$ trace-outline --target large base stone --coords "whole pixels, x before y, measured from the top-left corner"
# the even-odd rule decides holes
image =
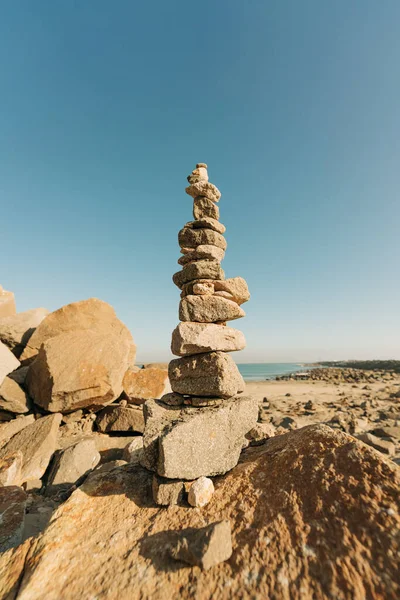
[[[160,401],[148,400],[144,406],[145,423],[143,465],[147,468],[166,478],[192,480],[200,477],[223,474],[232,469],[238,462],[245,435],[256,425],[258,414],[258,403],[256,399],[248,396],[237,396],[219,407],[198,409],[190,407],[181,407],[167,406]]]

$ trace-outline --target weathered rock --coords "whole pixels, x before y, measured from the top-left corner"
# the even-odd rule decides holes
[[[130,363],[131,351],[131,343],[126,338],[108,333],[91,330],[72,331],[47,340],[41,347],[37,358],[31,366],[26,381],[29,393],[35,403],[51,412],[71,412],[80,408],[98,409],[112,402],[119,397],[123,390],[122,381]]]
[[[23,454],[19,451],[11,454],[0,460],[0,486],[12,486],[16,485],[19,486],[21,482],[21,472],[23,460]]]
[[[139,436],[135,438],[129,443],[125,446],[123,453],[123,459],[132,465],[139,465],[142,459],[143,451],[143,436]]]
[[[17,369],[20,365],[19,361],[12,353],[7,346],[0,341],[0,387],[8,374]]]
[[[81,440],[67,448],[56,452],[50,471],[47,482],[46,491],[54,491],[55,489],[68,488],[77,483],[94,468],[100,462],[100,453],[97,451],[95,441],[89,438]]]
[[[199,196],[194,198],[193,209],[193,215],[194,219],[199,220],[206,218],[212,218],[218,220],[220,215],[218,206],[211,200],[205,197]]]
[[[130,364],[133,365],[135,360],[136,350],[131,333],[128,329],[116,316],[114,309],[107,303],[95,298],[72,303],[64,306],[48,315],[40,324],[30,338],[20,358],[22,362],[30,360],[37,355],[42,344],[50,339],[59,335],[76,331],[82,332],[88,330],[94,330],[99,333],[117,336],[123,340],[128,340],[130,347]]]
[[[214,566],[227,560],[231,557],[232,553],[231,526],[229,520],[222,520],[198,529],[188,529],[181,532],[178,540],[171,544],[170,553],[175,560],[179,560],[202,569],[207,570]]]
[[[208,478],[203,476],[193,482],[189,489],[188,497],[188,501],[191,506],[196,507],[204,507],[211,499],[211,498],[214,493],[214,486],[212,480]]]
[[[23,429],[29,425],[33,424],[35,422],[35,418],[33,414],[25,416],[21,416],[6,423],[0,424],[0,448],[4,446],[11,438]]]
[[[214,260],[220,262],[224,259],[225,251],[220,248],[216,246],[208,245],[200,245],[188,252],[184,253],[185,254],[178,259],[178,264],[183,265],[193,261],[206,260]]]
[[[123,390],[130,403],[142,405],[146,400],[151,398],[156,399],[160,398],[169,388],[167,364],[165,368],[145,368],[137,370],[128,369],[123,379]]]
[[[245,313],[241,307],[235,302],[220,297],[205,295],[189,295],[181,299],[179,310],[179,319],[182,321],[187,321],[205,323],[212,323],[229,321],[244,317]]]
[[[190,396],[186,395],[186,396],[180,394],[174,393],[169,393],[161,397],[160,401],[170,406],[183,406],[183,405],[195,407],[211,407],[220,406],[224,404],[225,400],[221,398],[203,397]]]
[[[226,280],[217,282],[215,286],[215,292],[224,291],[231,294],[232,298],[236,303],[240,305],[246,302],[250,299],[250,293],[246,281],[241,277],[237,277],[233,278],[227,279]]]
[[[97,428],[102,432],[118,431],[123,432],[133,431],[142,433],[144,430],[144,419],[142,407],[132,406],[123,407],[116,405],[105,407],[98,415],[96,421]]]
[[[241,463],[218,481],[212,501],[200,511],[177,506],[166,509],[154,506],[151,494],[152,475],[143,469],[126,467],[90,479],[58,508],[42,535],[37,539],[25,544],[0,556],[0,575],[5,597],[10,593],[19,600],[98,598],[151,598],[157,600],[179,596],[184,600],[196,598],[270,598],[292,600],[384,598],[394,600],[400,596],[400,582],[398,565],[400,512],[400,470],[381,455],[348,435],[321,425],[315,425],[273,438],[266,445],[248,449],[242,456]],[[198,528],[223,518],[230,519],[234,552],[230,560],[209,571],[186,568],[179,569],[169,554],[169,545],[187,528]]]
[[[172,407],[157,401],[147,401],[144,407],[146,425],[143,439],[144,445],[143,463],[145,467],[166,478],[193,480],[199,477],[226,473],[237,464],[245,434],[255,426],[258,414],[258,405],[255,399],[246,396],[235,398],[219,407],[213,408]]]
[[[198,323],[186,321],[178,325],[172,334],[171,352],[177,356],[183,356],[214,351],[221,351],[225,352],[238,351],[244,349],[246,344],[244,336],[242,332],[229,327],[210,323]]]
[[[17,357],[21,354],[28,341],[37,327],[50,312],[44,308],[38,308],[23,312],[10,316],[0,318],[0,340],[10,348]]]
[[[0,386],[0,409],[17,414],[21,414],[29,412],[31,405],[28,397],[23,389],[13,380],[8,375]]]
[[[0,286],[0,318],[11,316],[16,314],[16,309],[14,293],[9,291],[4,290],[2,286]]]
[[[372,447],[381,452],[385,454],[394,455],[396,450],[396,447],[394,443],[388,440],[385,440],[374,435],[370,433],[364,433],[357,435],[357,438]]]
[[[221,194],[217,187],[213,184],[204,180],[200,180],[199,182],[194,182],[189,186],[185,189],[186,193],[194,198],[198,196],[206,197],[214,202],[218,202],[220,200]]]
[[[5,446],[0,449],[0,460],[15,452],[20,451],[23,457],[23,462],[21,472],[21,483],[33,479],[40,479],[45,472],[52,456],[56,448],[58,430],[61,420],[61,414],[55,414],[38,419],[33,423],[25,427],[15,435],[11,439]]]
[[[213,280],[216,279],[223,279],[225,275],[219,262],[214,260],[201,260],[189,263],[183,266],[182,270],[173,275],[173,282],[181,289],[186,282],[204,278]]]
[[[257,423],[253,429],[246,434],[246,438],[249,442],[250,446],[256,446],[264,443],[268,439],[275,436],[275,427],[270,423]]]
[[[25,514],[25,510],[27,497],[25,492],[19,486],[6,486],[0,488],[0,552],[4,552],[16,546],[22,542],[22,537]]]
[[[214,293],[214,284],[209,282],[203,283],[199,282],[197,283],[193,283],[193,294],[198,295],[209,295]]]
[[[158,505],[164,506],[177,504],[183,499],[184,485],[183,481],[166,479],[155,475],[154,474],[152,484],[152,490],[154,502]]]
[[[179,246],[187,248],[195,248],[201,245],[213,245],[220,248],[225,251],[227,247],[226,239],[219,233],[210,229],[201,229],[183,228],[178,235]]]
[[[169,375],[172,391],[182,394],[204,397],[214,397],[229,398],[243,391],[245,387],[243,379],[235,363],[230,355],[220,352],[211,352],[181,358],[172,360],[169,365]]]
[[[400,440],[400,426],[398,425],[396,426],[390,426],[378,427],[372,430],[372,434],[376,436],[386,438],[390,438],[396,440]]]
[[[188,227],[194,229],[202,229],[206,228],[211,229],[221,234],[224,234],[226,230],[226,227],[216,219],[208,217],[204,217],[204,218],[193,221],[186,223],[185,227]]]

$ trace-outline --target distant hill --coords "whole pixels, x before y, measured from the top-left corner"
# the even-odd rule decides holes
[[[331,367],[342,367],[359,369],[368,370],[391,371],[391,372],[400,373],[400,360],[349,360],[345,361],[322,361],[315,363],[322,366]]]

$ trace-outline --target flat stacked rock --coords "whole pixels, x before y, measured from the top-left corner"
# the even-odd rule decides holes
[[[250,298],[246,281],[241,278],[226,279],[221,265],[227,245],[224,235],[226,227],[220,223],[218,204],[221,194],[217,187],[208,181],[207,164],[199,163],[188,178],[189,184],[185,191],[193,198],[193,221],[188,222],[179,233],[178,238],[182,256],[177,261],[183,268],[173,275],[173,281],[181,291],[179,314],[180,323],[172,333],[171,351],[180,358],[170,361],[168,370],[172,393],[164,395],[159,401],[147,401],[144,411],[146,424],[144,436],[144,465],[162,477],[187,479],[224,473],[237,464],[244,436],[257,422],[257,403],[255,399],[238,395],[244,392],[245,385],[236,364],[228,353],[245,349],[245,338],[241,332],[229,326],[227,322],[243,317],[245,313],[240,306]]]

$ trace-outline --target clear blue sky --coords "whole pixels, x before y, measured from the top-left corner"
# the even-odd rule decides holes
[[[184,191],[186,176],[198,161],[207,161],[211,180],[221,189],[221,220],[227,227],[228,251],[223,265],[227,276],[245,276],[253,297],[245,306],[247,317],[233,324],[245,332],[249,348],[235,356],[237,362],[310,360],[344,358],[400,358],[400,34],[400,4],[399,0],[327,1],[178,0],[145,2],[90,0],[83,2],[3,1],[0,11],[0,212],[1,230],[0,283],[15,292],[19,311],[42,305],[52,310],[70,302],[94,296],[110,302],[131,329],[138,346],[138,361],[169,359],[170,334],[178,321],[179,292],[171,280],[179,253],[176,233],[191,216],[191,201]]]

